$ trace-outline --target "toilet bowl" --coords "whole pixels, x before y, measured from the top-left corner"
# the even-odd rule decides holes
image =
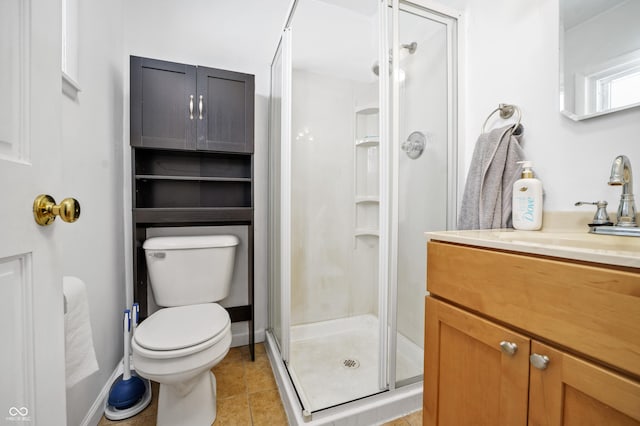
[[[216,381],[210,369],[221,361],[229,351],[231,341],[230,320],[227,311],[216,303],[166,308],[159,311],[147,318],[137,329],[132,342],[133,360],[137,373],[160,384],[160,389],[157,420],[157,425],[198,424],[211,424],[216,417]]]
[[[228,296],[237,238],[233,236],[207,236],[203,237],[164,237],[148,239],[143,246],[146,252],[151,286],[154,291],[154,297],[165,307],[152,314],[138,326],[132,339],[133,362],[138,375],[160,383],[158,402],[157,425],[188,425],[195,426],[212,424],[216,416],[216,381],[211,369],[225,357],[229,350],[232,338],[230,317],[226,309],[214,302]]]

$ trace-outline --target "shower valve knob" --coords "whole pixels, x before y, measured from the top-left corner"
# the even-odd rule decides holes
[[[422,154],[424,150],[426,143],[426,136],[421,131],[416,131],[411,133],[407,139],[407,140],[402,143],[401,148],[411,159],[415,159],[419,158]]]

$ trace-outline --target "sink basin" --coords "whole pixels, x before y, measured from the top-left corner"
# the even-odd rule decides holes
[[[567,247],[592,251],[619,251],[640,253],[640,239],[608,235],[596,235],[585,232],[584,233],[570,232],[549,232],[527,231],[497,231],[495,236],[499,240],[514,243],[529,245],[559,247]]]

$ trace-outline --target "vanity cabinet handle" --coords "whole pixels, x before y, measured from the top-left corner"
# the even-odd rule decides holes
[[[190,120],[193,120],[194,118],[193,112],[194,104],[194,96],[192,95],[190,95],[189,108],[189,116]]]
[[[511,356],[515,355],[517,351],[518,347],[516,343],[505,341],[501,341],[500,344],[501,351],[505,354]]]
[[[199,119],[202,120],[203,118],[203,95],[200,95],[199,98],[199,105],[198,103],[199,111]]]
[[[531,365],[540,370],[545,370],[548,366],[550,360],[546,355],[542,355],[534,353],[530,355],[530,361]]]

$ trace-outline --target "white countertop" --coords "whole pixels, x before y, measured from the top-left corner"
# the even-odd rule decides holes
[[[551,228],[540,231],[520,231],[511,229],[499,230],[474,230],[429,232],[425,233],[428,239],[461,244],[520,252],[613,265],[636,268],[640,268],[640,237],[630,237],[588,234],[588,228],[579,230],[574,228],[568,229]]]

